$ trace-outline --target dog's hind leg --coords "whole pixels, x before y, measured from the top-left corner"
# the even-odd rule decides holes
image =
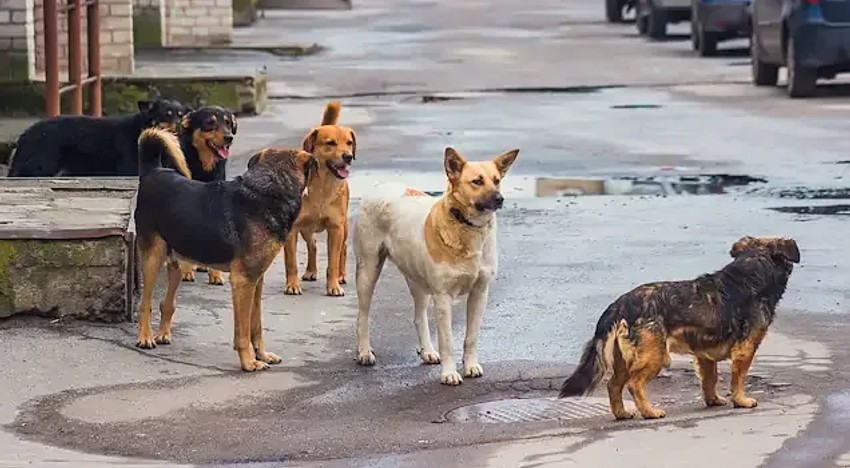
[[[663,369],[666,350],[666,344],[664,338],[654,331],[643,329],[638,332],[639,336],[636,341],[633,354],[627,365],[631,380],[629,388],[638,410],[644,419],[656,419],[665,417],[666,413],[662,410],[653,407],[648,397],[646,386]]]
[[[172,321],[176,308],[176,297],[177,291],[181,282],[181,270],[178,261],[170,259],[166,262],[167,278],[167,289],[165,297],[160,303],[160,320],[159,329],[154,339],[157,344],[171,344],[171,333]]]
[[[356,332],[358,354],[357,363],[363,366],[371,366],[375,364],[376,358],[370,343],[369,334],[369,317],[372,299],[377,282],[387,257],[387,253],[382,246],[359,246],[356,267],[356,285],[359,309]]]
[[[145,349],[152,349],[156,347],[151,327],[151,312],[153,295],[158,274],[166,255],[167,245],[163,239],[156,234],[148,238],[140,236],[138,244],[139,251],[142,262],[142,296],[138,310],[139,320],[138,336],[136,346]]]
[[[753,408],[757,406],[757,401],[751,397],[747,397],[745,393],[746,378],[756,352],[766,333],[766,329],[760,329],[752,332],[747,338],[733,346],[731,353],[732,362],[731,369],[731,397],[734,407],[739,408]]]
[[[195,265],[181,260],[179,263],[182,279],[182,281],[191,282],[195,282]]]
[[[347,262],[348,240],[348,221],[347,219],[343,221],[343,227],[342,242],[340,250],[339,271],[340,275],[339,280],[339,284],[343,285],[347,283]]]
[[[631,419],[636,415],[633,412],[626,410],[623,399],[623,390],[629,380],[629,373],[626,361],[616,341],[612,347],[612,363],[613,375],[609,381],[607,387],[609,398],[610,409],[617,420]]]
[[[431,296],[423,291],[414,283],[408,279],[406,279],[414,304],[414,323],[418,336],[419,345],[417,352],[424,364],[440,364],[440,354],[435,350],[431,340],[428,318],[428,307],[431,301]]]
[[[713,406],[722,406],[727,404],[726,399],[717,394],[716,388],[718,379],[717,362],[713,360],[700,358],[694,358],[694,366],[701,383],[705,404],[710,407]]]
[[[317,242],[314,233],[310,232],[302,231],[301,235],[304,240],[305,241],[308,255],[307,267],[305,272],[301,278],[304,281],[316,281],[318,269],[317,262]]]
[[[480,278],[473,286],[467,298],[466,325],[466,331],[464,343],[463,368],[463,376],[473,378],[481,377],[483,374],[483,369],[478,362],[477,347],[477,342],[481,324],[485,310],[489,292],[489,278]]]
[[[208,284],[213,285],[224,285],[224,281],[222,272],[218,270],[212,269],[208,269]]]
[[[261,277],[257,284],[254,294],[253,305],[251,312],[251,341],[254,348],[257,359],[268,364],[277,364],[281,362],[281,358],[273,353],[267,351],[264,344],[263,336],[262,313],[262,298],[264,278]]]

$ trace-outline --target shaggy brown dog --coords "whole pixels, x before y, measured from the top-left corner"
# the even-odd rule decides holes
[[[704,399],[707,406],[725,405],[727,400],[717,394],[717,361],[732,359],[731,399],[736,408],[751,408],[757,405],[756,400],[745,395],[745,380],[755,354],[775,316],[775,309],[783,294],[795,263],[800,262],[800,253],[795,240],[782,238],[757,238],[746,236],[734,243],[730,251],[733,261],[717,272],[703,275],[693,280],[651,283],[642,285],[621,296],[609,306],[598,321],[594,338],[587,343],[578,367],[563,384],[559,397],[566,397],[590,393],[601,380],[608,369],[613,369],[613,376],[607,384],[611,410],[617,419],[630,419],[635,415],[624,408],[622,390],[627,384],[640,414],[646,419],[663,418],[665,411],[652,407],[647,395],[646,384],[658,374],[668,358],[668,352],[694,355],[697,373],[701,380]]]

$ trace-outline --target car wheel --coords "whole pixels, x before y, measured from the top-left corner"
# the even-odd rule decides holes
[[[757,43],[755,32],[753,32],[750,40],[752,75],[754,86],[776,86],[778,81],[778,71],[779,67],[775,65],[766,63],[762,61]]]
[[[636,19],[635,20],[636,27],[639,35],[646,35],[648,28],[648,16],[642,12],[644,8],[639,0],[635,2]]]
[[[705,31],[705,27],[699,27],[698,31],[699,55],[703,57],[708,57],[716,55],[718,42],[718,34],[716,33]]]
[[[605,0],[605,8],[606,18],[609,23],[623,23],[623,5],[620,0]]]
[[[667,21],[666,15],[664,11],[655,7],[650,3],[648,6],[648,22],[647,33],[650,38],[655,39],[662,39],[666,37]]]
[[[788,40],[786,55],[787,71],[787,90],[789,97],[793,98],[808,97],[813,95],[816,89],[817,69],[808,67],[804,67],[799,64],[794,40],[793,37]]]

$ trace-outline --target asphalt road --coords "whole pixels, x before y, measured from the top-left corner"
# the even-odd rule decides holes
[[[454,389],[438,385],[438,368],[419,364],[410,300],[399,274],[391,267],[379,283],[373,307],[373,337],[378,365],[368,369],[356,367],[353,327],[357,304],[352,283],[345,298],[323,297],[324,282],[307,283],[303,297],[284,297],[282,261],[272,265],[265,288],[266,334],[270,349],[285,358],[282,364],[256,376],[240,373],[231,344],[229,288],[196,283],[181,287],[173,344],[148,351],[134,349],[135,324],[112,326],[20,319],[0,323],[0,348],[6,356],[4,398],[0,400],[0,464],[47,466],[186,464],[277,466],[610,466],[680,466],[684,458],[692,466],[833,466],[848,462],[846,331],[848,250],[840,240],[846,216],[793,213],[819,207],[834,213],[847,200],[780,198],[777,191],[842,187],[847,156],[846,85],[828,86],[816,100],[790,101],[778,90],[757,90],[748,85],[747,57],[736,51],[711,60],[692,57],[685,37],[652,45],[634,36],[634,25],[605,26],[600,5],[574,1],[397,1],[389,5],[371,0],[357,3],[354,12],[270,12],[258,27],[238,30],[239,41],[261,43],[286,40],[318,42],[331,47],[327,53],[295,62],[264,59],[271,77],[272,107],[259,117],[241,119],[230,174],[238,174],[252,151],[268,145],[296,145],[331,96],[343,98],[342,121],[358,130],[358,159],[351,179],[355,217],[358,197],[377,182],[400,181],[429,190],[442,190],[441,152],[450,143],[471,159],[481,159],[518,146],[523,152],[506,180],[507,207],[499,214],[500,273],[492,288],[479,344],[485,376]],[[779,309],[780,318],[756,361],[749,389],[761,402],[755,411],[703,410],[689,362],[677,359],[671,372],[651,385],[653,400],[667,408],[669,417],[659,422],[613,423],[599,394],[551,418],[528,404],[548,405],[606,304],[634,285],[654,280],[690,278],[724,265],[731,242],[744,235],[792,235],[800,245],[803,260]],[[535,198],[534,183],[541,176],[637,176],[657,174],[745,174],[767,180],[720,195]],[[489,415],[539,417],[525,423],[485,421]],[[461,344],[464,315],[455,313],[455,340]],[[425,104],[423,95],[449,98]],[[490,402],[481,413],[466,406]],[[247,53],[240,60],[261,60]]]

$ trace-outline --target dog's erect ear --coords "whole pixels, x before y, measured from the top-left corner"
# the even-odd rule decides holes
[[[250,169],[258,163],[262,158],[265,152],[265,150],[263,150],[253,155],[249,160],[247,164],[247,168]]]
[[[352,153],[353,159],[356,159],[356,150],[357,142],[356,133],[353,129],[352,131],[351,129],[350,134],[352,142]]]
[[[237,129],[238,125],[237,124],[237,120],[235,115],[231,113],[230,115],[232,128],[231,129],[232,134],[235,135],[237,134]]]
[[[775,243],[771,244],[771,250],[774,255],[780,255],[789,261],[796,263],[800,263],[800,252],[796,242],[792,239],[778,239]]]
[[[493,159],[493,162],[496,166],[503,178],[515,161],[519,153],[519,149],[514,149],[498,156]]]
[[[314,128],[302,141],[302,149],[309,153],[313,153],[316,143],[318,135],[318,129]]]
[[[444,165],[446,174],[450,181],[454,182],[459,179],[465,165],[466,165],[466,161],[453,147],[446,147],[444,157]]]
[[[140,113],[144,113],[148,112],[153,109],[154,103],[153,101],[149,100],[141,100],[137,102],[138,109]]]
[[[729,252],[730,256],[736,259],[740,254],[749,249],[751,245],[754,240],[754,238],[750,236],[744,236],[735,242],[732,246]]]

